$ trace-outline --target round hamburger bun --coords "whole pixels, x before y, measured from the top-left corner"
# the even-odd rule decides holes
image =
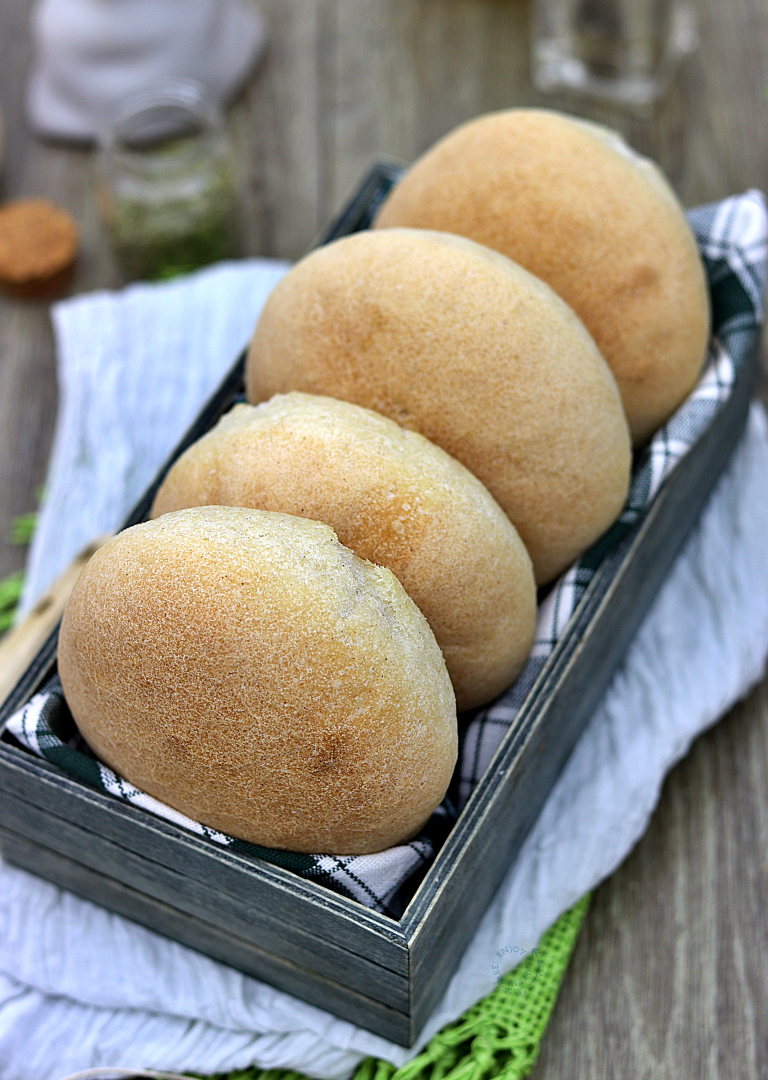
[[[415,835],[445,794],[457,755],[455,702],[444,660],[424,617],[391,572],[362,561],[340,544],[329,526],[296,517],[240,508],[204,507],[181,511],[128,529],[103,546],[85,567],[68,602],[61,627],[58,664],[66,699],[82,734],[99,758],[143,790],[205,825],[258,844],[304,852],[347,854],[377,852]]]
[[[460,234],[503,253],[549,284],[580,316],[616,377],[634,441],[642,445],[691,391],[701,370],[709,334],[709,300],[704,273],[697,246],[676,197],[656,165],[629,149],[617,132],[545,110],[517,109],[481,116],[452,131],[418,159],[382,205],[374,227],[411,226]]]
[[[630,440],[615,381],[587,331],[569,308],[548,287],[509,260],[466,239],[444,233],[405,229],[358,233],[311,252],[280,281],[266,303],[249,349],[246,373],[248,399],[255,403],[290,389],[327,395],[371,408],[420,433],[458,460],[483,482],[516,527],[530,555],[539,584],[552,580],[597,538],[618,515],[626,497],[630,470]]]
[[[460,710],[479,706],[509,687],[530,652],[535,630],[536,594],[531,561],[514,527],[483,485],[466,469],[427,439],[368,409],[326,397],[293,393],[277,396],[261,406],[238,405],[176,461],[159,490],[152,509],[152,517],[190,506],[217,504],[283,512],[321,521],[333,528],[342,543],[360,557],[390,569],[426,617],[442,651]]]
[[[5,204],[0,210],[0,283],[6,291],[19,298],[51,298],[63,292],[70,283],[78,251],[79,231],[76,223],[69,213],[43,199],[20,199]]]

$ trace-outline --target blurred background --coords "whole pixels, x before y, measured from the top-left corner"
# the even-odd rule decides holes
[[[681,58],[665,72],[659,100],[637,104],[608,100],[598,84],[581,93],[553,82],[548,93],[535,88],[531,63],[533,32],[542,33],[534,0],[258,0],[245,44],[224,44],[212,106],[224,107],[216,137],[224,140],[235,210],[231,252],[295,259],[304,254],[376,158],[409,162],[449,129],[480,113],[517,105],[549,106],[605,123],[621,131],[633,147],[659,162],[686,207],[768,184],[768,8],[762,0],[696,0],[682,29]],[[749,1032],[768,1029],[768,989],[761,963],[768,945],[759,887],[768,884],[764,867],[743,892],[735,887],[750,851],[768,842],[768,817],[751,763],[765,758],[768,700],[765,686],[703,740],[671,777],[650,831],[626,865],[597,894],[533,1076],[757,1076],[768,1060],[768,1046],[756,1044],[739,1017],[750,1015]],[[29,0],[4,0],[0,6],[0,106],[3,122],[0,202],[39,196],[70,212],[79,229],[79,254],[67,294],[119,286],[132,277],[157,275],[119,261],[105,198],[105,158],[88,131],[66,130],[67,119],[54,116],[43,135],[46,99],[30,91],[30,70],[54,64],[70,47],[101,110],[105,94],[93,72],[128,39],[131,6],[128,0],[92,0],[91,5],[117,17],[117,46],[94,46],[87,33],[77,39],[77,3],[61,4],[61,39],[52,36],[50,19],[33,43],[32,20],[41,14]],[[23,568],[25,529],[12,521],[35,510],[45,475],[58,404],[54,347],[47,300],[21,298],[0,294],[0,579]],[[609,1],[585,0],[569,7],[600,38],[613,17]],[[154,0],[156,26],[182,34],[184,15],[172,0]],[[702,961],[702,941],[716,959],[720,941],[737,942],[742,965]],[[206,80],[204,68],[177,50],[170,73]],[[600,53],[592,67],[611,81],[611,60]],[[644,0],[628,0],[624,7],[645,10]],[[692,917],[681,925],[680,904]],[[657,1],[662,20],[673,16]]]

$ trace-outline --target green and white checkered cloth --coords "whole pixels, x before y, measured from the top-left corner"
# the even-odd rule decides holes
[[[283,867],[394,918],[399,917],[494,754],[567,627],[597,568],[641,519],[665,479],[706,428],[732,389],[736,372],[754,346],[762,323],[768,229],[765,201],[760,192],[754,191],[691,211],[688,217],[699,244],[709,281],[713,315],[713,335],[703,373],[694,391],[656,435],[636,463],[629,497],[620,518],[596,544],[561,577],[539,608],[536,639],[530,658],[515,683],[491,705],[477,712],[464,727],[456,776],[449,796],[432,816],[422,833],[414,841],[370,856],[305,855],[258,847],[196,823],[131,785],[95,759],[77,731],[56,676],[7,722],[7,730],[25,747],[93,787],[145,809],[218,844]]]

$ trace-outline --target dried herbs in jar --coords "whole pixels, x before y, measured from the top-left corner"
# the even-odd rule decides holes
[[[99,197],[103,215],[124,273],[131,278],[164,279],[237,254],[236,192],[232,164],[221,114],[202,87],[183,79],[152,86],[126,99],[114,113],[104,133]]]

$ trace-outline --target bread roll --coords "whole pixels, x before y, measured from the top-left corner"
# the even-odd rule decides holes
[[[425,615],[444,654],[460,710],[488,702],[511,683],[529,653],[535,631],[536,595],[531,561],[514,527],[481,483],[469,471],[428,440],[367,409],[325,397],[294,393],[275,397],[261,406],[238,405],[176,462],[162,484],[152,510],[153,517],[189,506],[220,504],[284,512],[322,521],[333,528],[341,542],[360,557],[389,568]]]
[[[79,242],[78,225],[69,213],[44,199],[20,199],[4,204],[0,210],[0,285],[14,296],[24,298],[51,298],[66,290],[72,278]]]
[[[325,394],[371,408],[424,435],[462,463],[483,482],[516,527],[532,559],[538,583],[551,581],[597,538],[618,515],[626,497],[630,470],[630,440],[614,378],[579,319],[548,287],[509,260],[466,239],[439,232],[395,229],[354,234],[310,253],[279,282],[263,310],[247,356],[248,399],[256,403],[288,389]]]
[[[443,659],[424,617],[391,572],[358,559],[322,524],[287,515],[238,508],[206,507],[186,510],[128,529],[103,546],[85,567],[68,602],[61,627],[58,664],[66,698],[82,734],[99,757],[140,788],[204,824],[258,844],[298,851],[346,854],[377,852],[416,834],[446,793],[457,754],[455,702]]]
[[[374,227],[413,226],[462,234],[505,254],[548,283],[580,316],[616,376],[634,441],[643,444],[691,391],[701,370],[709,334],[709,302],[704,272],[695,242],[676,197],[656,165],[630,150],[617,133],[584,121],[538,109],[515,109],[479,117],[449,133],[418,160],[384,202]]]

